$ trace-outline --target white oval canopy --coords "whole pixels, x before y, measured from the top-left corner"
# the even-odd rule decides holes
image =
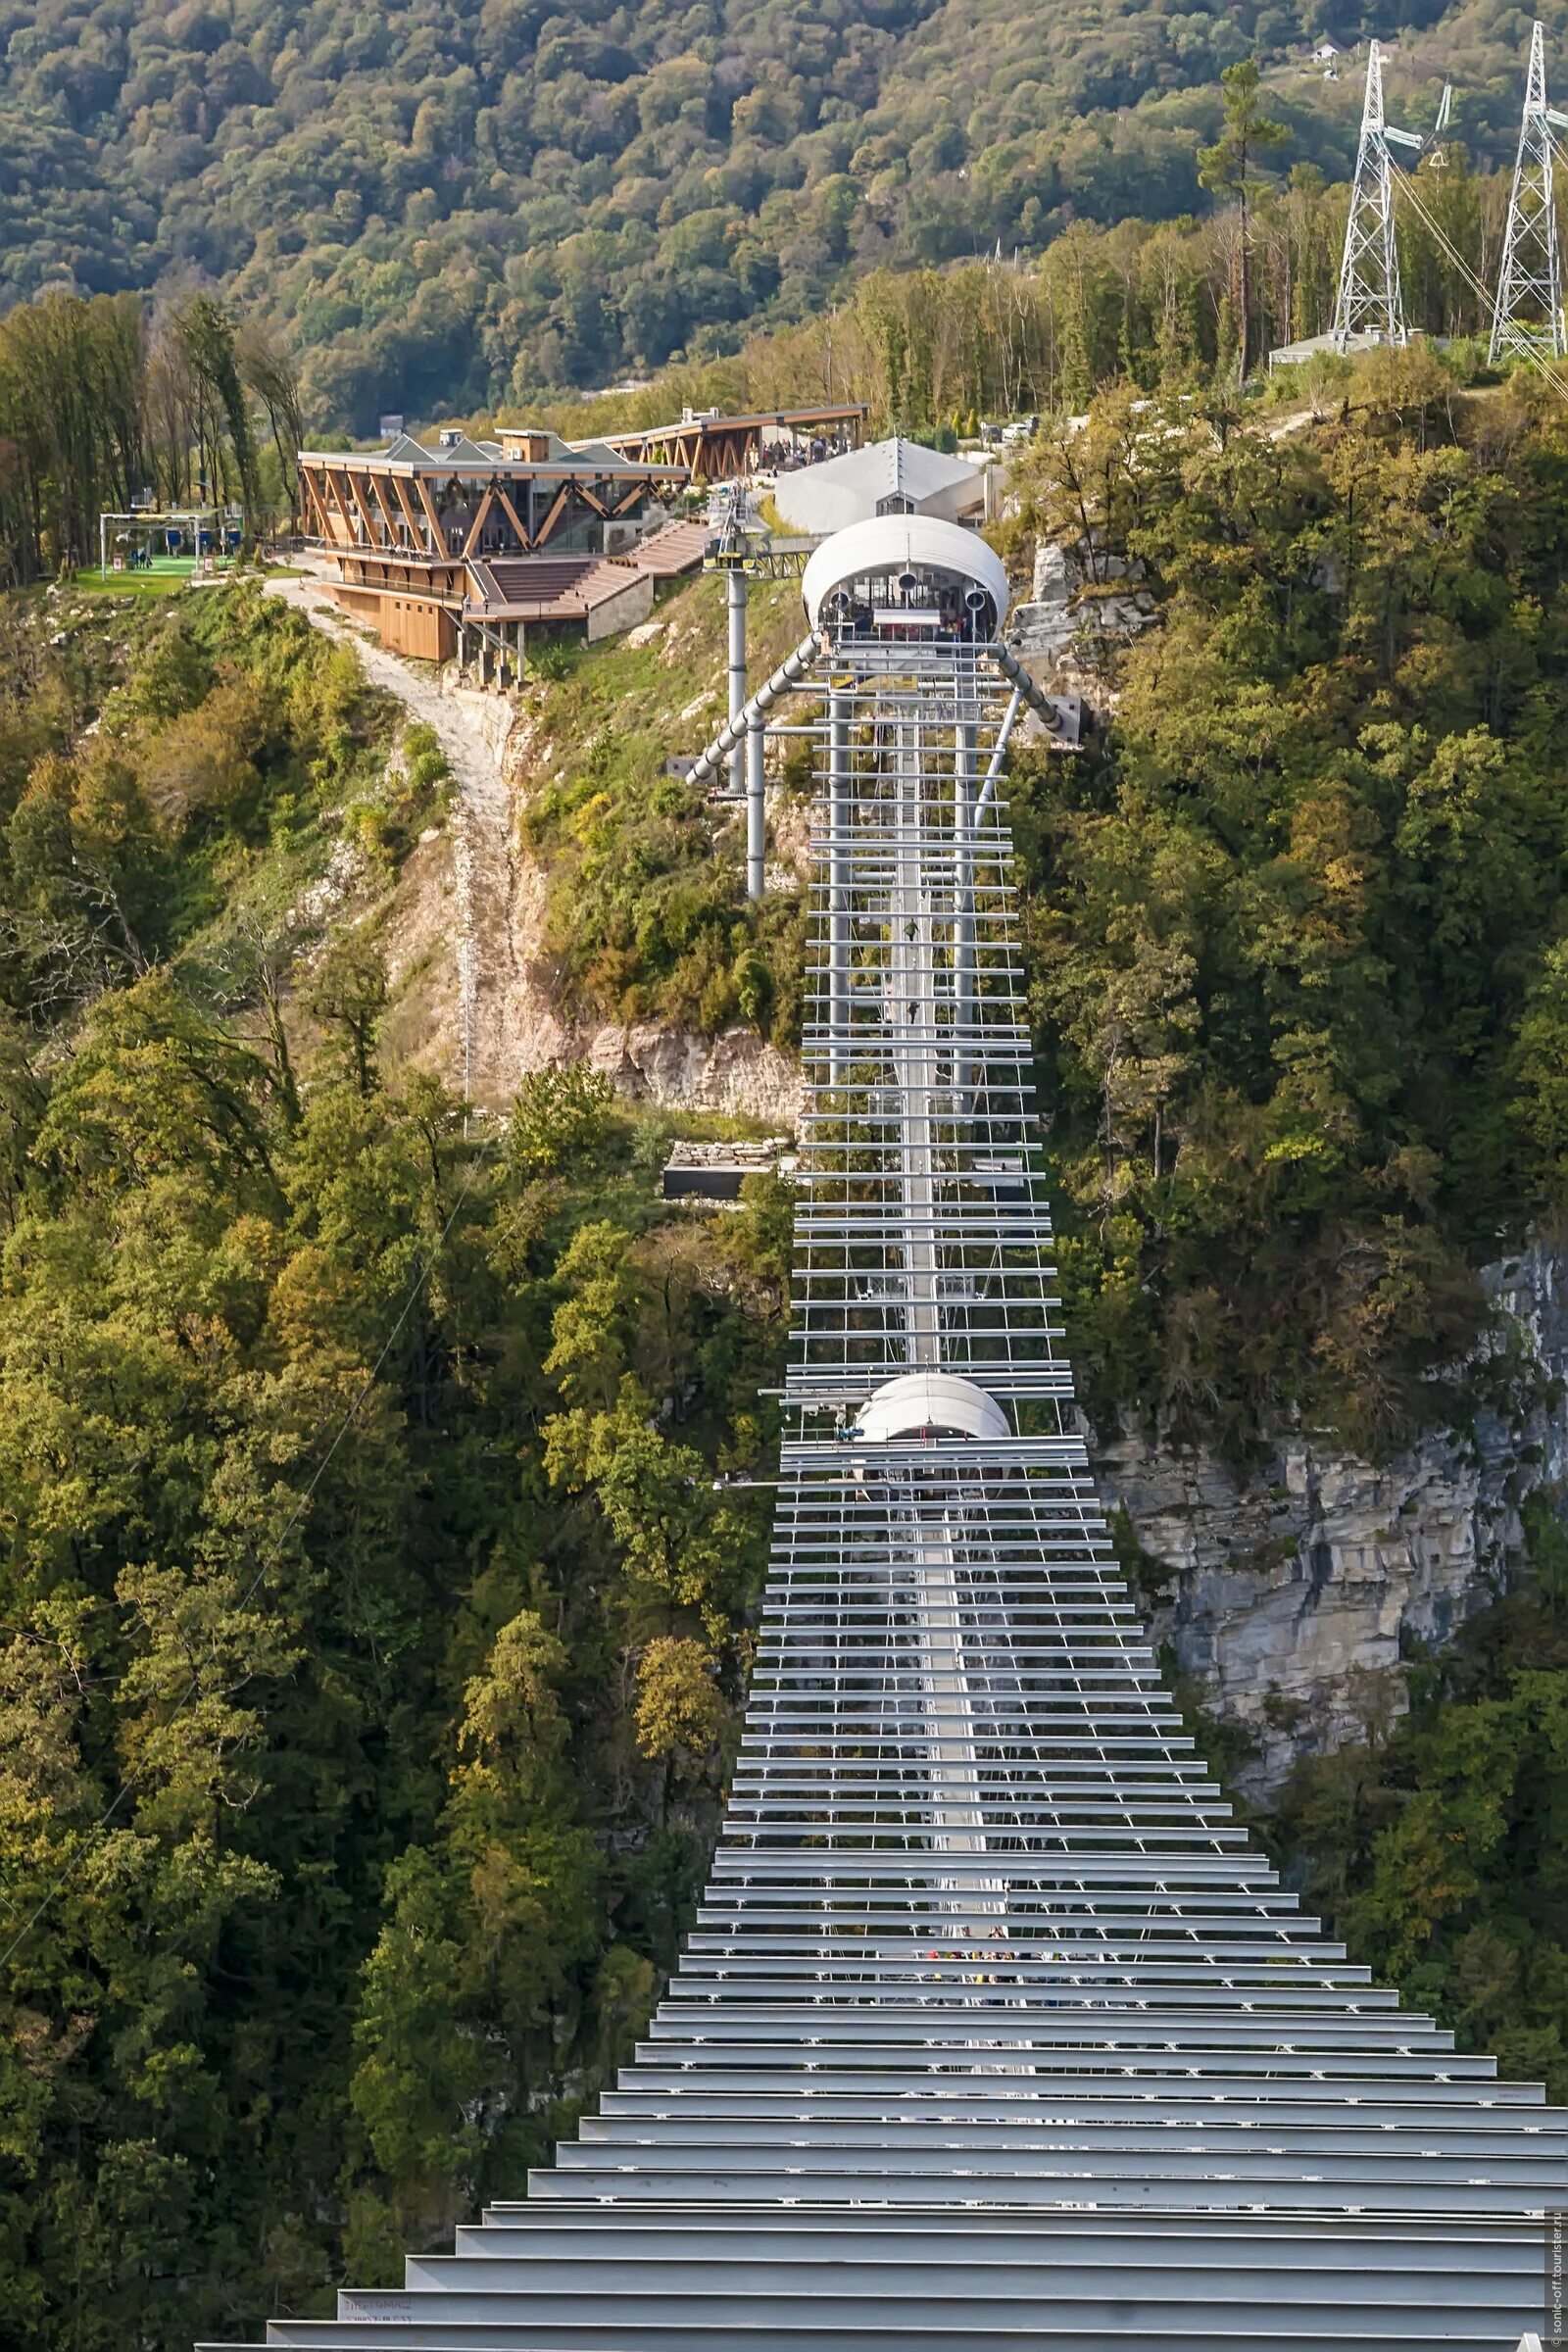
[[[959,1376],[935,1370],[898,1376],[878,1389],[868,1400],[854,1431],[855,1438],[882,1442],[929,1429],[952,1431],[973,1438],[1010,1437],[1010,1424],[999,1403],[989,1393]]]
[[[821,606],[836,588],[852,581],[896,574],[906,570],[939,570],[969,581],[992,597],[999,631],[1009,602],[1005,569],[1000,558],[976,532],[935,516],[897,514],[870,518],[837,532],[813,552],[804,571],[802,592],[809,626],[817,628]]]

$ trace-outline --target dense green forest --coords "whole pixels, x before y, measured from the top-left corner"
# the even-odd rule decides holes
[[[598,0],[564,16],[542,0],[403,0],[370,16],[333,0],[287,11],[267,0],[9,0],[0,13],[0,288],[13,299],[53,285],[87,294],[214,283],[299,330],[312,410],[365,430],[382,408],[471,407],[734,347],[749,319],[809,318],[869,270],[1040,250],[1072,221],[1166,220],[1206,209],[1198,157],[1219,122],[1218,73],[1255,50],[1269,71],[1271,107],[1290,134],[1270,164],[1282,177],[1303,163],[1341,180],[1353,151],[1357,99],[1353,68],[1333,85],[1308,68],[1305,43],[1328,29],[1343,41],[1394,27],[1337,0],[1179,10],[1067,0],[1045,13],[1010,0],[857,0],[840,7]],[[1428,122],[1445,71],[1458,80],[1457,140],[1493,170],[1513,152],[1526,21],[1494,0],[1420,10],[1396,53],[1396,104]]]
[[[476,1132],[436,1081],[382,1069],[376,1041],[387,989],[371,926],[302,938],[288,911],[349,827],[393,869],[442,794],[441,761],[361,684],[356,660],[251,591],[139,612],[99,600],[7,607],[0,713],[0,1357],[7,1508],[0,1640],[0,1870],[4,1961],[0,2292],[7,2342],[60,2348],[177,2343],[316,2294],[341,2260],[371,2276],[541,2153],[645,2012],[707,1855],[760,1559],[758,1513],[714,1491],[714,1475],[755,1460],[767,1433],[756,1400],[779,1363],[788,1206],[774,1188],[723,1225],[675,1220],[656,1200],[666,1131],[617,1114],[603,1084],[570,1073],[527,1086],[504,1132]]]
[[[769,1461],[791,1202],[770,1180],[730,1219],[673,1214],[657,1198],[668,1127],[579,1073],[545,1075],[494,1125],[388,1053],[374,896],[326,931],[295,913],[346,833],[388,887],[447,790],[435,748],[366,688],[353,656],[248,587],[140,605],[58,587],[0,604],[0,2308],[22,2352],[167,2351],[379,2278],[540,2157],[629,2045],[670,1962],[704,1871],[750,1657],[768,1499],[724,1482]],[[1568,676],[1568,425],[1523,382],[1476,391],[1422,355],[1385,355],[1301,430],[1248,430],[1222,396],[1102,394],[1085,429],[1054,428],[1024,466],[1008,553],[1092,525],[1098,566],[1141,565],[1158,623],[1104,661],[1109,718],[1079,761],[1020,755],[1010,778],[1072,1342],[1097,1415],[1128,1410],[1244,1457],[1283,1416],[1379,1451],[1422,1424],[1524,1406],[1522,1367],[1487,1350],[1476,1266],[1568,1205],[1568,840],[1561,760]],[[1568,1543],[1545,1495],[1500,1599],[1449,1658],[1412,1661],[1409,1719],[1369,1692],[1364,1742],[1302,1768],[1263,1831],[1362,1955],[1508,2064],[1566,2084],[1568,1951],[1559,1859],[1568,1788]],[[529,684],[527,715],[561,774],[529,797],[528,841],[553,869],[546,932],[574,1002],[620,1014],[794,1028],[794,901],[745,913],[735,839],[663,766],[657,702],[720,673],[722,600],[710,579],[663,610],[678,659],[624,645],[562,658]]]
[[[1247,318],[1248,397],[1298,402],[1303,391],[1323,398],[1349,382],[1349,365],[1325,352],[1264,377],[1258,364],[1274,345],[1327,330],[1332,321],[1348,193],[1305,166],[1276,188],[1253,184],[1245,249],[1234,211],[1218,223],[1122,221],[1106,229],[1074,222],[1031,266],[983,262],[870,273],[821,318],[751,337],[735,356],[663,369],[645,386],[608,396],[544,403],[538,414],[564,433],[577,435],[666,420],[685,405],[765,410],[828,397],[865,402],[872,433],[899,431],[928,438],[974,431],[981,418],[1082,412],[1096,389],[1126,380],[1144,391],[1238,391],[1242,318]],[[1485,378],[1485,304],[1442,243],[1494,270],[1506,202],[1506,180],[1475,174],[1458,159],[1422,181],[1421,214],[1401,202],[1398,234],[1406,312],[1418,331],[1459,339],[1447,363],[1458,380]]]
[[[1082,763],[1036,762],[1014,801],[1028,894],[1027,924],[1062,1193],[1083,1219],[1063,1265],[1100,1406],[1137,1396],[1177,1430],[1248,1432],[1299,1408],[1374,1452],[1431,1417],[1465,1418],[1508,1365],[1489,1358],[1435,1394],[1433,1364],[1457,1365],[1485,1316],[1469,1268],[1535,1217],[1554,1226],[1567,1210],[1568,839],[1562,752],[1568,721],[1568,418],[1553,397],[1523,386],[1466,401],[1431,358],[1386,353],[1362,372],[1338,423],[1277,436],[1143,409],[1126,393],[1102,397],[1084,433],[1058,429],[1036,458],[1018,528],[1082,529],[1144,567],[1162,617],[1124,657],[1113,730]]]
[[[666,419],[685,403],[749,408],[851,397],[866,403],[872,430],[947,436],[974,428],[979,416],[1081,411],[1097,387],[1127,379],[1147,391],[1233,389],[1274,342],[1316,331],[1331,317],[1348,195],[1300,165],[1281,183],[1233,171],[1234,145],[1224,134],[1199,158],[1238,200],[1216,222],[1072,224],[1035,262],[874,270],[824,313],[796,327],[751,336],[733,358],[662,369],[646,388],[607,399],[546,404],[542,417],[571,435]],[[82,297],[56,291],[16,306],[0,321],[0,586],[93,560],[101,509],[122,509],[143,489],[173,505],[201,496],[233,502],[257,527],[290,520],[308,397],[292,337],[203,291],[149,307],[136,295]],[[1411,321],[1436,335],[1475,336],[1486,309],[1455,254],[1494,268],[1505,181],[1473,173],[1457,151],[1400,209],[1401,269]],[[1256,132],[1278,129],[1246,63],[1227,73],[1227,112],[1250,102]],[[1304,373],[1320,400],[1348,375],[1346,364],[1320,355]],[[1461,378],[1487,376],[1481,346],[1462,341],[1448,363]],[[1271,389],[1295,394],[1301,370],[1289,370]],[[493,429],[493,410],[468,416],[475,433]]]

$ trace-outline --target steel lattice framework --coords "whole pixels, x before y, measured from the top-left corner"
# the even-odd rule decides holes
[[[1452,91],[1446,83],[1432,131],[1423,135],[1397,128],[1387,121],[1383,80],[1384,52],[1376,40],[1370,42],[1360,133],[1349,203],[1333,330],[1334,343],[1341,352],[1364,338],[1402,347],[1409,339],[1402,295],[1395,207],[1397,150],[1414,168],[1441,137],[1449,120]]]
[[[1167,1696],[1112,1558],[1059,1352],[1048,1212],[1040,1189],[1010,845],[997,785],[1016,710],[986,640],[934,625],[925,582],[906,572],[823,629],[815,672],[822,692],[795,1346],[770,1582],[734,1789],[695,1933],[634,2062],[556,2162],[389,2294],[344,2293],[336,2322],[272,2321],[270,2345],[653,2350],[700,2341],[722,2352],[824,2352],[837,2345],[970,2352],[1020,2337],[1066,2352],[1513,2346],[1542,2313],[1542,2210],[1563,2196],[1566,2119],[1379,1988],[1314,1927],[1234,1822]]]
[[[1370,43],[1361,128],[1351,191],[1333,332],[1337,347],[1343,352],[1351,337],[1371,332],[1397,346],[1407,341],[1394,210],[1394,164],[1385,117],[1380,44]]]
[[[1560,358],[1568,356],[1568,322],[1564,318],[1554,185],[1554,131],[1568,127],[1568,117],[1547,104],[1544,25],[1533,24],[1524,107],[1489,351],[1490,362],[1508,352]]]

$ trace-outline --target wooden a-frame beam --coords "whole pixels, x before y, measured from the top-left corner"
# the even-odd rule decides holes
[[[348,545],[353,546],[355,538],[353,519],[342,494],[335,469],[327,467],[324,471],[324,480],[348,535]]]
[[[498,484],[496,490],[496,496],[516,535],[520,550],[525,553],[530,551],[531,542],[528,534],[507,490]]]
[[[368,477],[386,530],[386,542],[389,548],[395,548],[398,544],[398,535],[394,516],[388,504],[380,475],[372,470]]]
[[[421,503],[431,535],[430,553],[437,557],[445,556],[448,552],[439,515],[431,499],[427,484],[422,476],[416,476],[414,484]]]
[[[548,539],[568,500],[569,492],[567,487],[564,485],[558,494],[535,537],[534,545],[536,549],[542,547]]]
[[[495,493],[493,487],[486,487],[463,549],[465,560],[476,552],[483,527],[495,503]]]
[[[417,549],[419,537],[419,521],[409,499],[403,477],[394,474],[389,478],[409,533],[412,552]]]

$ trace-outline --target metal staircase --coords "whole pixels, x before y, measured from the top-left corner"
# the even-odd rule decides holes
[[[520,2202],[498,2204],[445,2255],[414,2258],[397,2293],[344,2292],[336,2322],[272,2321],[269,2345],[637,2352],[699,2342],[716,2352],[976,2352],[1023,2340],[1064,2352],[1507,2347],[1542,2323],[1544,2210],[1564,2199],[1568,2121],[1350,1966],[1236,1827],[1167,1697],[1110,1554],[1058,1346],[1048,1211],[1039,1191],[1009,839],[996,786],[1018,703],[989,656],[1000,597],[978,543],[955,529],[941,559],[870,561],[866,527],[813,606],[821,718],[794,1356],[770,1581],[734,1789],[695,1932],[634,2062]]]

